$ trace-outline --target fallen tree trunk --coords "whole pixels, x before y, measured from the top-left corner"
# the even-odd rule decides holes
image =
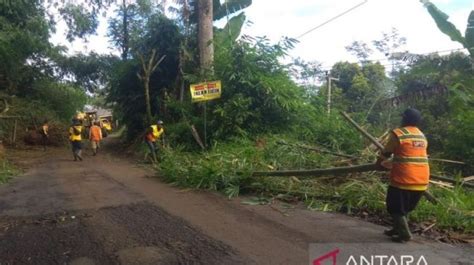
[[[305,176],[320,177],[330,175],[339,175],[343,174],[360,172],[375,171],[383,170],[378,165],[374,164],[365,164],[361,165],[344,167],[339,167],[323,169],[303,170],[296,170],[260,172],[253,172],[252,176],[268,176],[277,177],[300,176]],[[434,204],[438,204],[438,201],[432,194],[427,191],[423,194],[428,201]],[[452,181],[451,179],[442,178],[446,180]]]
[[[273,171],[259,171],[253,172],[252,176],[275,176],[273,177],[281,176],[285,177],[286,176],[310,176],[315,177],[333,175],[339,175],[344,174],[361,172],[374,171],[380,170],[380,167],[375,164],[362,164],[362,165],[339,167],[321,169],[301,170],[295,170]]]
[[[320,169],[300,170],[293,170],[271,171],[257,171],[252,173],[252,176],[256,177],[257,176],[288,177],[291,176],[300,176],[319,177],[331,175],[342,175],[352,173],[359,173],[373,171],[389,171],[375,164],[364,164],[360,165],[341,167],[337,167]],[[446,177],[434,175],[430,175],[430,179],[438,180],[446,182],[453,184],[459,183],[454,179]],[[474,184],[463,182],[462,185],[466,187],[474,188]]]
[[[342,111],[341,113],[346,120],[350,122],[355,128],[367,138],[379,149],[382,150],[384,149],[383,145],[379,143],[377,139],[376,139],[370,134],[357,124],[354,120],[350,118],[348,114]]]

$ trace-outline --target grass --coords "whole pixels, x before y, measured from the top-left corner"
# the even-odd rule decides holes
[[[12,177],[18,173],[18,171],[14,168],[12,164],[5,160],[0,160],[0,184],[3,184],[9,181]]]
[[[326,177],[317,179],[289,177],[252,177],[251,172],[259,170],[275,170],[320,168],[329,167],[338,159],[333,157],[291,147],[283,145],[277,143],[278,137],[266,138],[266,146],[257,146],[254,141],[240,139],[225,143],[216,143],[210,151],[194,153],[184,152],[181,148],[164,150],[162,154],[162,161],[159,165],[159,175],[166,181],[182,187],[219,191],[231,198],[243,193],[250,193],[257,194],[261,197],[272,197],[281,198],[287,196],[296,197],[304,201],[310,209],[325,211],[336,211],[351,214],[360,214],[375,215],[386,218],[385,205],[386,182],[380,173],[365,173],[342,177]],[[415,222],[436,222],[437,227],[470,233],[474,233],[474,191],[458,187],[451,189],[432,187],[429,191],[442,202],[438,205],[433,205],[423,199],[415,211],[411,214],[410,219]]]

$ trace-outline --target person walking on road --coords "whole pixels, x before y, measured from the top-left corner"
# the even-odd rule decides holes
[[[81,122],[77,119],[73,119],[73,124],[69,129],[69,137],[71,144],[73,155],[74,157],[74,161],[80,160],[81,162],[83,159],[81,154],[82,152],[82,134],[83,128]]]
[[[402,114],[402,126],[392,131],[390,138],[377,162],[380,165],[390,169],[390,182],[387,193],[386,200],[386,207],[393,220],[393,228],[384,232],[387,235],[391,237],[394,242],[406,242],[411,240],[412,236],[408,225],[407,218],[408,213],[415,209],[424,192],[428,189],[430,171],[427,152],[428,143],[426,138],[418,127],[421,120],[421,114],[417,109],[409,108]],[[391,163],[387,160],[393,153],[393,159]]]
[[[149,149],[152,156],[154,162],[157,162],[157,153],[159,150],[157,146],[157,141],[161,140],[161,143],[163,146],[164,142],[163,135],[164,131],[163,122],[159,119],[156,124],[152,125],[147,129],[145,137],[145,142],[147,145]]]
[[[48,143],[49,135],[49,124],[48,120],[45,120],[42,125],[40,131],[42,142],[44,152],[45,150],[46,152],[46,147]]]
[[[93,149],[93,153],[94,157],[96,155],[98,150],[100,147],[100,142],[102,139],[102,131],[99,125],[100,125],[100,122],[99,121],[95,121],[89,130],[89,138],[91,145],[92,151]]]

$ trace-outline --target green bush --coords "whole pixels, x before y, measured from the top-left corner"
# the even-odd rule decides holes
[[[162,159],[159,165],[160,174],[166,181],[174,183],[180,186],[219,191],[223,191],[229,196],[237,196],[239,193],[239,188],[250,180],[250,173],[259,166],[260,160],[257,158],[260,156],[259,151],[245,140],[242,140],[237,143],[226,145],[215,144],[213,151],[202,153],[186,153],[180,150],[164,149]]]
[[[33,92],[28,97],[32,99],[37,105],[42,106],[54,112],[61,122],[69,122],[76,112],[82,110],[87,101],[87,97],[84,91],[77,87],[71,85],[47,81],[43,81],[35,83]]]
[[[416,210],[411,214],[410,219],[419,222],[428,221],[436,223],[437,227],[444,228],[449,228],[468,233],[474,232],[474,192],[466,188],[458,187],[452,189],[436,187],[432,187],[430,190],[434,197],[440,201],[440,205],[434,205],[425,200],[422,200]]]
[[[0,160],[0,184],[2,184],[6,183],[10,179],[17,174],[18,174],[18,172],[12,164],[5,160]]]

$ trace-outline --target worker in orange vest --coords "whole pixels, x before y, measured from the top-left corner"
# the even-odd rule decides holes
[[[93,149],[93,153],[94,157],[96,155],[98,150],[100,147],[100,142],[102,139],[102,132],[99,121],[95,121],[89,130],[89,138],[91,145],[92,151]]]
[[[163,135],[164,131],[163,122],[164,121],[158,120],[156,124],[151,125],[147,130],[145,136],[145,142],[147,145],[152,155],[154,162],[157,162],[157,156],[158,148],[156,144],[159,139],[161,138],[161,142],[163,146],[164,142]]]
[[[393,228],[384,232],[387,235],[391,237],[393,241],[400,242],[408,242],[412,237],[407,220],[407,214],[415,209],[421,197],[428,187],[429,181],[430,171],[427,152],[428,143],[426,138],[418,127],[421,120],[421,113],[417,110],[413,108],[409,108],[402,114],[402,126],[392,131],[390,138],[377,162],[380,165],[390,169],[390,182],[387,193],[386,200],[386,205],[388,213],[392,216],[393,222]],[[388,159],[393,155],[391,163]]]

